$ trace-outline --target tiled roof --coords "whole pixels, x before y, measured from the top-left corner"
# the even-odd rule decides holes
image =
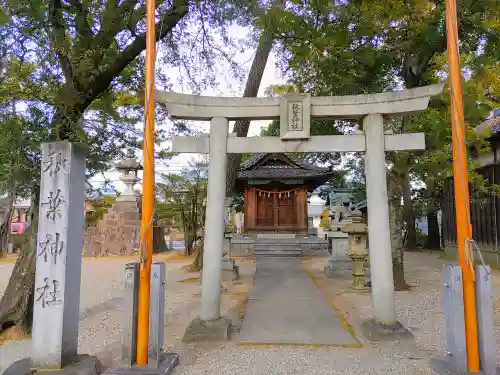
[[[332,175],[334,172],[327,171],[323,172],[294,168],[265,168],[267,169],[262,169],[239,171],[237,178],[244,179],[260,179],[275,178],[286,179],[305,178],[309,178],[324,177]]]
[[[260,153],[253,156],[243,164],[238,173],[237,178],[240,179],[274,179],[276,178],[283,179],[327,177],[334,173],[326,168],[321,168],[303,161],[293,160],[289,157],[287,155],[275,153]],[[283,164],[259,165],[267,156],[271,159],[286,161]]]
[[[489,137],[496,134],[500,133],[500,115],[496,115],[496,116],[489,119],[477,126],[475,130],[480,136]]]
[[[249,159],[241,166],[240,170],[245,170],[250,169],[254,167],[262,160],[267,156],[274,157],[281,157],[288,160],[291,164],[295,164],[298,168],[302,168],[310,170],[325,172],[328,171],[328,168],[322,168],[306,162],[299,160],[294,160],[284,154],[274,153],[258,153],[253,156]]]

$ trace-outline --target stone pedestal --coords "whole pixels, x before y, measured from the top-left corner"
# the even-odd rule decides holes
[[[41,182],[36,261],[32,341],[32,366],[37,369],[46,370],[59,369],[77,359],[82,250],[84,231],[85,171],[85,153],[70,142],[55,142],[42,144]]]
[[[84,247],[84,256],[128,255],[132,254],[140,250],[140,225],[141,219],[138,206],[136,201],[116,201],[113,205],[95,227],[89,227],[87,230]]]
[[[328,232],[329,250],[329,254],[328,265],[325,269],[326,277],[333,277],[336,271],[345,270],[349,270],[351,266],[351,260],[348,255],[348,237],[347,233],[339,232]]]
[[[355,291],[365,291],[369,290],[365,279],[366,273],[366,264],[368,255],[368,251],[366,251],[366,254],[351,254],[352,264],[352,270],[353,280],[351,288]]]
[[[126,157],[116,164],[116,168],[120,173],[120,179],[125,185],[125,190],[117,199],[117,200],[95,227],[91,227],[87,229],[84,247],[84,255],[89,256],[128,255],[140,250],[140,234],[141,216],[139,212],[138,198],[133,189],[134,185],[138,182],[138,171],[142,169],[142,165],[137,161],[133,150],[128,150]]]
[[[368,260],[367,237],[368,228],[366,224],[362,222],[362,212],[356,210],[351,213],[351,219],[352,223],[345,226],[343,230],[348,236],[348,254],[352,261],[352,270],[353,280],[351,288],[355,291],[364,291],[369,290],[365,279],[366,271],[366,265]]]
[[[67,364],[63,369],[47,370],[33,370],[30,358],[25,358],[15,362],[6,369],[3,373],[3,375],[33,375],[37,374],[50,375],[98,375],[102,373],[102,369],[103,367],[101,363],[96,357],[85,355],[78,355],[73,362]]]

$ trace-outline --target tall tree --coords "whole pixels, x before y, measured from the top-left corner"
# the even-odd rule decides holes
[[[179,174],[167,174],[163,176],[163,180],[158,186],[159,201],[156,205],[156,215],[157,219],[168,223],[171,227],[181,229],[183,234],[185,246],[185,255],[192,255],[195,250],[195,245],[203,236],[203,231],[205,220],[207,174],[205,168],[199,165],[192,165],[191,168],[184,170]]]
[[[2,0],[0,18],[0,71],[3,79],[0,84],[0,143],[4,142],[5,124],[13,128],[13,134],[8,137],[17,148],[0,149],[0,170],[15,161],[14,168],[2,179],[23,182],[6,184],[17,195],[29,195],[32,199],[30,236],[29,246],[24,247],[0,303],[0,329],[17,324],[30,330],[35,264],[35,242],[40,174],[40,143],[44,141],[67,139],[83,144],[88,148],[88,175],[109,167],[108,162],[115,157],[127,146],[140,146],[140,134],[134,126],[141,119],[142,107],[139,98],[144,86],[143,72],[144,60],[142,53],[145,47],[145,0],[106,1],[48,0],[21,2]],[[230,60],[231,48],[236,46],[234,40],[227,32],[227,27],[234,21],[248,23],[247,13],[253,2],[228,1],[160,0],[156,3],[157,12],[156,39],[159,43],[160,58],[170,66],[178,66],[188,78],[188,83],[200,89],[212,83],[214,61],[222,59]],[[160,71],[157,75],[158,86],[169,86],[169,79]],[[164,107],[158,105],[158,119],[165,117]],[[193,62],[192,55],[200,57]],[[15,108],[6,113],[5,108]],[[225,49],[219,47],[223,42]]]
[[[273,46],[274,36],[270,31],[274,22],[283,14],[283,9],[285,5],[285,0],[274,0],[271,8],[265,12],[264,16],[260,18],[261,20],[260,26],[262,31],[259,40],[253,61],[248,75],[243,95],[243,97],[256,97],[258,93],[266,65]],[[227,167],[226,192],[226,196],[232,196],[233,190],[235,184],[237,172],[240,166],[241,160],[241,154],[228,154]],[[250,122],[249,120],[240,120],[235,122],[233,131],[239,137],[246,137],[248,133]]]
[[[444,20],[444,3],[440,1],[417,0],[401,1],[369,1],[341,2],[319,1],[289,7],[281,22],[274,25],[279,44],[282,70],[290,77],[290,83],[316,95],[339,95],[386,91],[402,88],[411,88],[431,83],[445,78],[446,66],[442,57],[446,47]],[[491,61],[498,56],[498,31],[493,20],[498,19],[498,7],[494,7],[490,0],[462,0],[459,8],[461,48],[474,54],[471,59],[491,67]],[[389,158],[389,179],[392,198],[395,220],[402,219],[400,200],[402,194],[408,196],[408,183],[415,175],[411,170],[418,160],[406,153],[393,153]],[[404,277],[402,239],[398,237],[393,243],[396,287],[404,288]],[[420,131],[421,120],[408,118],[398,122],[398,131]],[[431,107],[440,109],[440,116],[446,116],[446,100],[432,100]],[[486,106],[480,105],[478,109],[471,109],[469,121]],[[433,137],[432,123],[427,126],[428,139]],[[401,236],[401,231],[393,230],[394,236]],[[411,226],[413,220],[408,213],[407,218]],[[471,103],[478,99],[476,95],[471,97]],[[394,227],[401,228],[401,222]]]

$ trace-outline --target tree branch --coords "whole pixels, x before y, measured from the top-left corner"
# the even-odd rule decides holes
[[[48,19],[53,31],[48,30],[48,33],[57,56],[66,80],[67,82],[71,82],[73,79],[73,74],[71,61],[68,55],[69,49],[66,42],[66,31],[62,21],[62,5],[61,0],[50,0],[49,5]]]
[[[83,91],[87,94],[78,104],[82,111],[97,97],[107,90],[113,79],[121,73],[146,47],[146,32],[135,38],[135,40],[113,59],[113,61],[91,79]],[[156,31],[156,41],[160,40],[166,36],[188,12],[189,5],[187,0],[180,0],[175,2],[173,8],[163,15],[157,24]],[[159,25],[163,26],[160,29]]]
[[[89,16],[87,8],[85,8],[80,0],[69,0],[69,3],[74,10],[75,14],[76,31],[80,38],[81,42],[79,48],[88,48],[91,42],[93,35],[91,27],[88,21],[88,16]]]
[[[99,56],[103,56],[108,47],[113,43],[117,34],[125,28],[125,26],[129,25],[130,19],[133,13],[134,8],[137,3],[137,0],[124,0],[122,4],[117,8],[117,0],[108,0],[103,14],[103,18],[101,30],[97,34],[92,45],[92,49],[96,51]]]

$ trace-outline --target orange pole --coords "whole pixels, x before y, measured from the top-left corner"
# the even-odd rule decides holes
[[[475,277],[472,261],[470,241],[472,237],[472,228],[470,218],[470,207],[468,181],[467,152],[465,140],[464,111],[463,107],[460,63],[459,56],[456,0],[446,0],[446,21],[448,58],[450,81],[450,98],[452,125],[453,167],[456,213],[458,255],[459,264],[462,270],[463,278],[463,286],[466,340],[468,372],[480,372],[475,291]]]
[[[148,364],[149,315],[150,301],[150,283],[153,242],[153,231],[152,224],[154,212],[154,187],[155,181],[154,158],[155,106],[154,90],[155,82],[155,54],[156,50],[155,25],[155,0],[147,0],[146,47],[145,90],[145,109],[144,144],[143,148],[144,160],[141,229],[141,253],[138,315],[137,348],[137,365],[143,366]]]

